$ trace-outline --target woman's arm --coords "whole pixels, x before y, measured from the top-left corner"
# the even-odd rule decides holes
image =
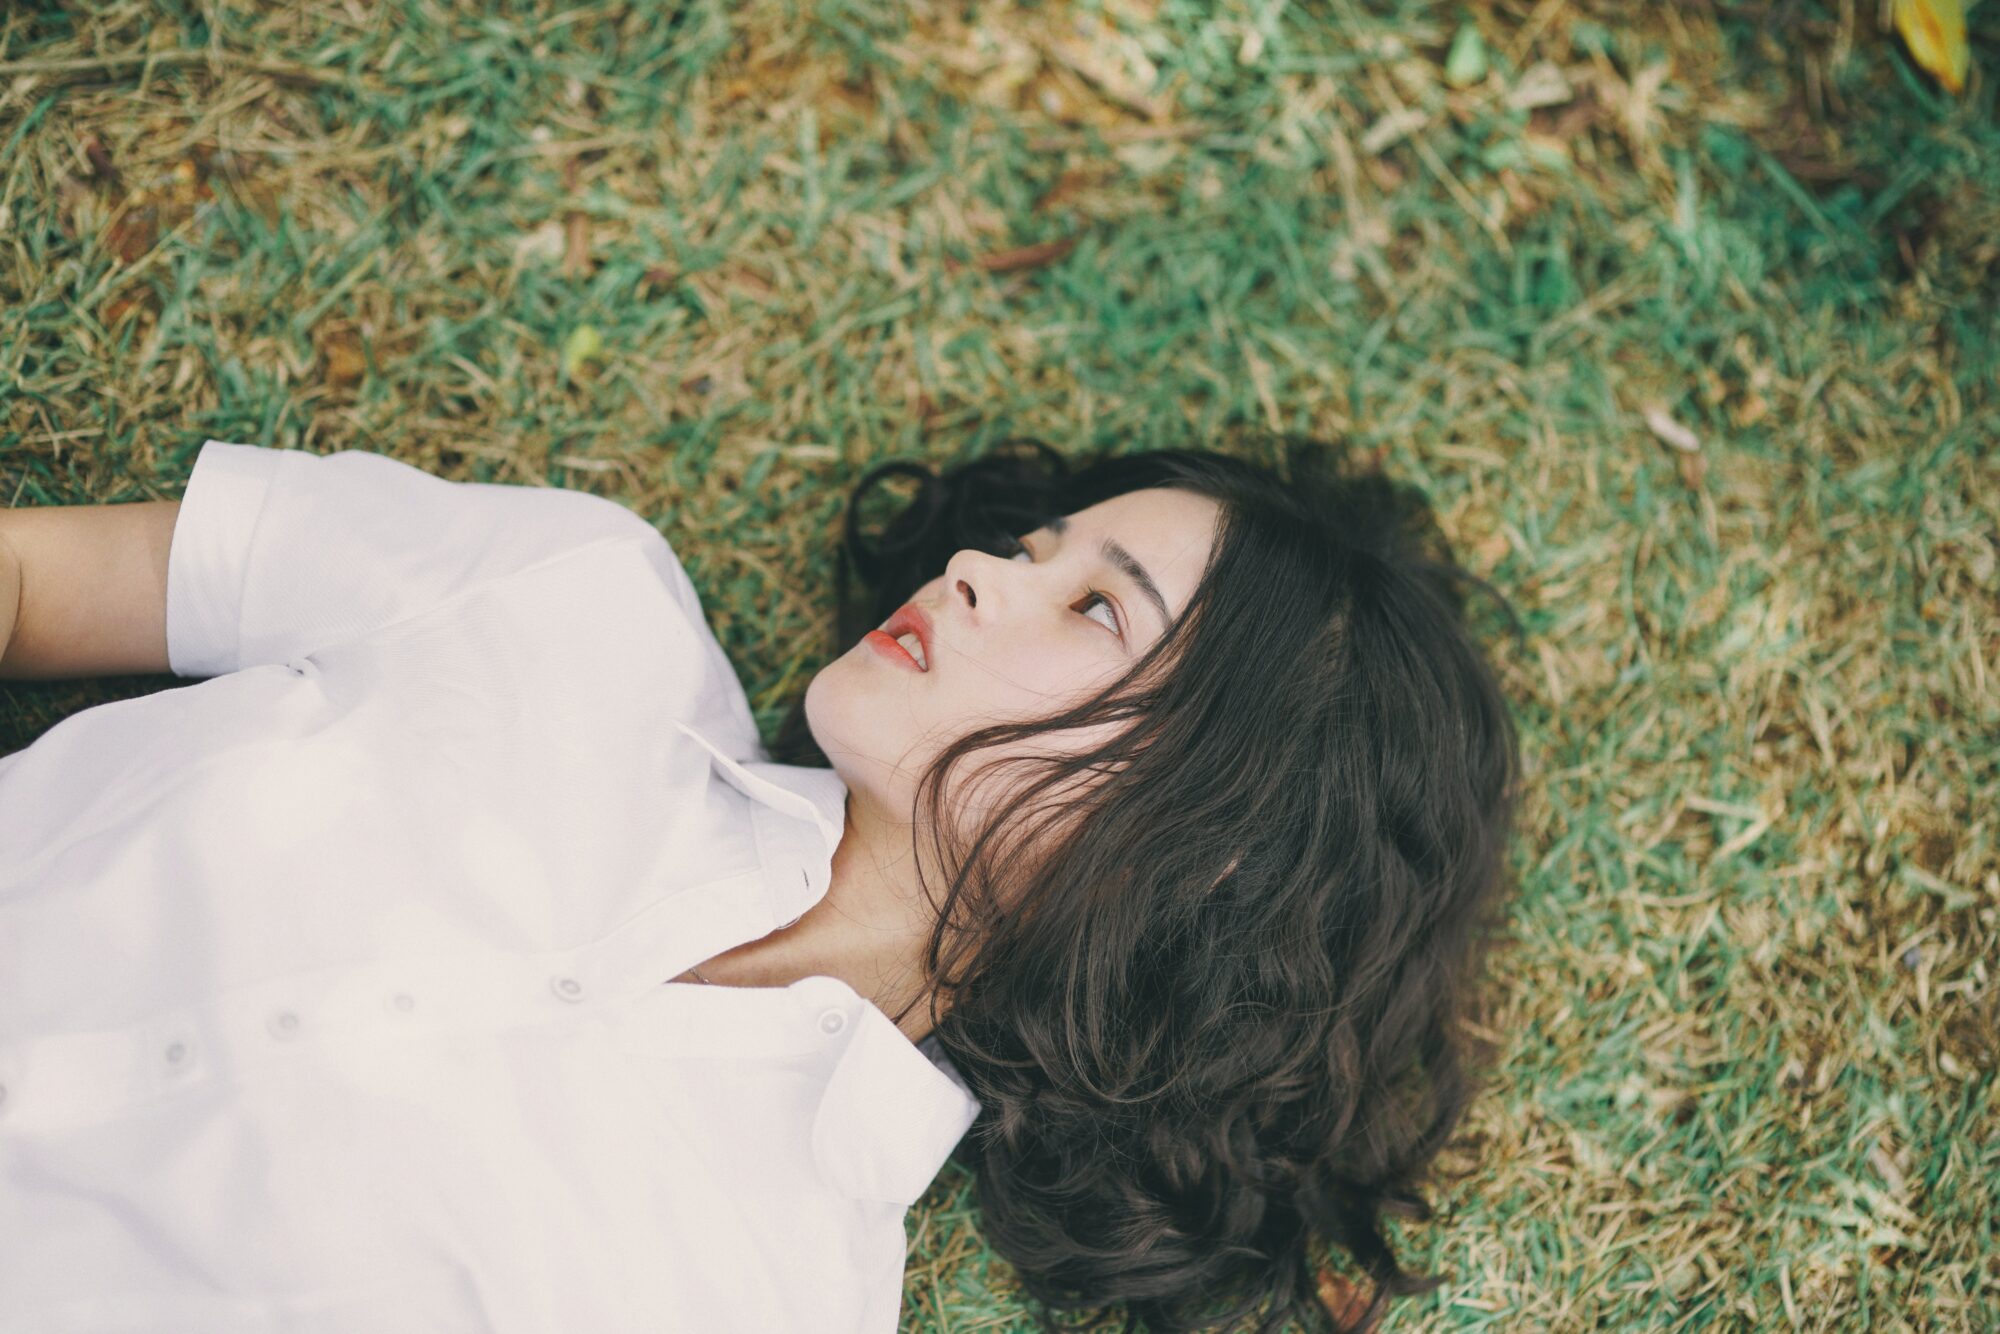
[[[0,510],[0,543],[9,553],[0,559],[0,578],[12,587],[0,595],[0,622],[9,632],[0,656],[0,679],[59,679],[168,672],[166,617],[168,555],[180,500],[91,505],[26,507]]]

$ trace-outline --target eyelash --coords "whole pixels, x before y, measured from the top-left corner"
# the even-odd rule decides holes
[[[1108,630],[1121,640],[1124,638],[1122,620],[1115,603],[1107,595],[1096,589],[1086,586],[1086,596],[1101,604],[1111,611],[1113,621],[1117,623],[1117,628]],[[1017,538],[1008,537],[1012,550],[1007,553],[1009,557],[1020,554],[1028,554],[1032,560],[1033,554],[1027,546]],[[1087,613],[1079,612],[1078,614],[1089,620]]]

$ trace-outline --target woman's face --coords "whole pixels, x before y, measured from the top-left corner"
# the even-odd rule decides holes
[[[1114,497],[1019,537],[1027,550],[1006,557],[963,548],[909,600],[930,618],[927,670],[919,671],[865,639],[817,673],[804,703],[813,735],[851,792],[872,817],[908,825],[917,783],[928,763],[951,741],[978,726],[1043,718],[1080,701],[1119,678],[1158,640],[1189,603],[1213,544],[1221,506],[1209,498],[1177,489],[1149,488]],[[1103,739],[1083,729],[1037,740],[1034,753],[1076,752]],[[972,819],[1002,794],[973,803],[961,792],[948,799],[949,807]],[[969,758],[965,768],[1018,752],[996,747]],[[1146,575],[1121,567],[1121,549]]]

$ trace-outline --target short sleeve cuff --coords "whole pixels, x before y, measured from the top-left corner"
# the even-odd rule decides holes
[[[169,550],[166,622],[169,669],[179,677],[210,677],[238,670],[243,594],[255,530],[274,469],[282,463],[287,451],[212,440],[204,441],[183,496]]]

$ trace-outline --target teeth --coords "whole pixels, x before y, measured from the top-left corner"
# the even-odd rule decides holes
[[[897,638],[897,642],[905,648],[917,662],[920,667],[927,670],[927,662],[920,639],[915,633],[906,633]]]

